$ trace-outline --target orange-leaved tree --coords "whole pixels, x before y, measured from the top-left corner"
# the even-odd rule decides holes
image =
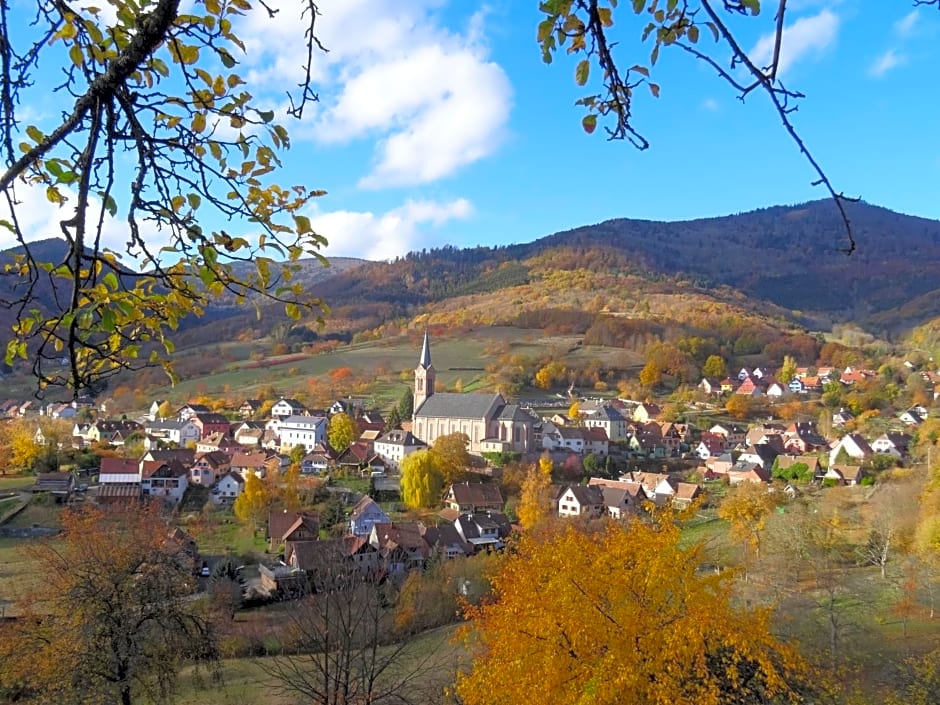
[[[593,533],[569,524],[552,533],[526,534],[503,560],[493,579],[494,600],[468,611],[471,621],[464,632],[475,653],[472,669],[458,677],[456,692],[465,705],[513,705],[534,702],[611,704],[694,703],[701,705],[801,702],[817,681],[809,665],[791,646],[781,643],[770,633],[769,612],[730,604],[728,586],[721,576],[698,574],[697,569],[703,559],[701,548],[680,546],[680,532],[668,516],[651,523],[635,521],[626,527],[612,523]]]
[[[23,615],[0,628],[0,689],[7,697],[38,702],[102,703],[169,702],[182,664],[214,662],[218,657],[214,632],[199,603],[186,599],[195,589],[193,545],[186,535],[172,530],[162,517],[157,503],[149,506],[129,505],[109,509],[93,508],[64,512],[62,536],[35,544],[31,549],[39,578],[18,605]]]
[[[539,460],[538,465],[530,467],[522,483],[518,517],[521,525],[526,529],[530,529],[541,523],[548,516],[551,504],[550,493],[553,465],[552,459],[547,455],[542,455]]]

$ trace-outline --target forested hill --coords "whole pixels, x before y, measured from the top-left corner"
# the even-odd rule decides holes
[[[897,329],[898,322],[888,312],[930,292],[936,288],[940,269],[940,222],[904,215],[864,203],[848,204],[857,250],[849,256],[841,251],[848,242],[834,203],[823,200],[795,206],[782,206],[722,217],[679,222],[664,222],[618,219],[553,234],[531,243],[494,248],[459,249],[448,247],[412,254],[390,263],[376,263],[327,281],[321,294],[334,302],[368,302],[393,308],[428,304],[444,298],[489,291],[529,281],[533,260],[556,259],[558,268],[573,267],[624,271],[649,277],[677,277],[705,286],[728,285],[754,298],[805,312],[824,312],[833,318]],[[906,309],[905,328],[940,313]]]

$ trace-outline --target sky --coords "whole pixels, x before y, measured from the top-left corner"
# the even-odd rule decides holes
[[[618,217],[680,221],[826,197],[811,169],[783,129],[767,98],[756,91],[744,100],[708,66],[677,50],[663,50],[650,78],[662,87],[658,98],[640,89],[634,104],[634,125],[651,143],[646,151],[581,130],[582,109],[573,102],[587,90],[574,85],[574,59],[560,54],[552,65],[543,64],[535,36],[540,16],[537,0],[320,0],[319,37],[329,53],[318,56],[312,71],[320,100],[300,123],[285,121],[293,140],[278,181],[327,190],[310,210],[315,229],[329,240],[325,255],[385,260],[421,248],[507,244],[530,241],[554,232]],[[790,0],[782,48],[781,73],[788,87],[806,94],[793,118],[798,131],[840,192],[902,212],[940,220],[940,131],[935,129],[938,104],[934,68],[940,52],[940,11],[904,0]],[[239,30],[247,45],[240,69],[259,99],[284,110],[284,89],[300,80],[304,55],[297,0],[281,0],[281,12],[272,20],[257,13]],[[616,57],[621,65],[649,64],[650,44],[639,41],[644,21],[623,1],[615,17]],[[764,0],[762,16],[733,22],[741,42],[755,61],[769,57],[775,3]],[[38,210],[31,225],[38,234],[48,227],[49,214]],[[706,31],[700,44],[713,48]]]

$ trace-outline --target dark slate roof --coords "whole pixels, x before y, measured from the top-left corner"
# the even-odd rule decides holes
[[[529,411],[515,404],[506,404],[502,409],[497,417],[499,420],[514,421],[534,421],[535,419]]]
[[[604,504],[604,496],[603,491],[599,486],[593,485],[570,485],[568,489],[570,490],[580,505],[583,506],[600,505]]]
[[[502,396],[498,394],[487,394],[435,393],[423,402],[415,414],[416,417],[437,418],[481,419],[499,412],[504,404]]]
[[[419,366],[427,370],[431,365],[429,338],[427,330],[424,335],[424,336],[421,354],[419,360]]]

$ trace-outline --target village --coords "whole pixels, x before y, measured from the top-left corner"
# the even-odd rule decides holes
[[[302,594],[327,560],[387,574],[403,574],[438,557],[448,559],[501,549],[519,526],[517,489],[500,482],[505,461],[533,464],[542,459],[554,469],[547,499],[550,514],[565,519],[622,520],[668,506],[681,509],[710,502],[715,489],[753,483],[794,498],[809,487],[873,485],[878,473],[910,461],[912,434],[928,417],[928,409],[918,405],[899,413],[890,430],[870,439],[852,430],[853,415],[845,408],[835,409],[825,432],[813,421],[734,423],[726,420],[698,429],[693,423],[662,420],[659,404],[618,399],[573,399],[565,412],[509,403],[499,394],[437,392],[429,336],[425,334],[414,376],[412,417],[391,424],[381,412],[336,402],[330,409],[309,409],[293,398],[279,398],[260,419],[261,401],[247,398],[237,409],[215,410],[193,402],[171,411],[163,400],[154,400],[146,417],[139,420],[95,418],[78,404],[49,405],[38,410],[42,415],[73,421],[72,448],[110,448],[97,466],[80,475],[72,471],[39,472],[30,492],[54,497],[57,503],[92,502],[100,505],[144,501],[161,501],[172,514],[211,510],[230,516],[251,483],[274,487],[252,511],[256,531],[264,533],[265,552],[259,556],[257,591],[271,597]],[[701,406],[716,409],[735,397],[798,398],[818,393],[826,383],[850,386],[876,373],[859,369],[797,368],[786,386],[760,369],[742,369],[735,379],[702,380],[699,387],[709,400]],[[465,466],[447,472],[454,481],[421,513],[401,500],[401,472],[407,458],[455,435],[466,449]],[[276,490],[289,477],[298,486],[325,488],[333,504],[329,520],[300,500],[283,507]],[[28,418],[29,408],[7,401],[0,412]],[[194,570],[208,576],[219,556],[194,561]],[[120,451],[134,442],[143,452],[128,458]],[[34,442],[47,443],[38,425]],[[343,425],[344,433],[330,434],[330,427]],[[925,372],[925,380],[934,383],[936,374]],[[389,416],[400,419],[397,407]]]

